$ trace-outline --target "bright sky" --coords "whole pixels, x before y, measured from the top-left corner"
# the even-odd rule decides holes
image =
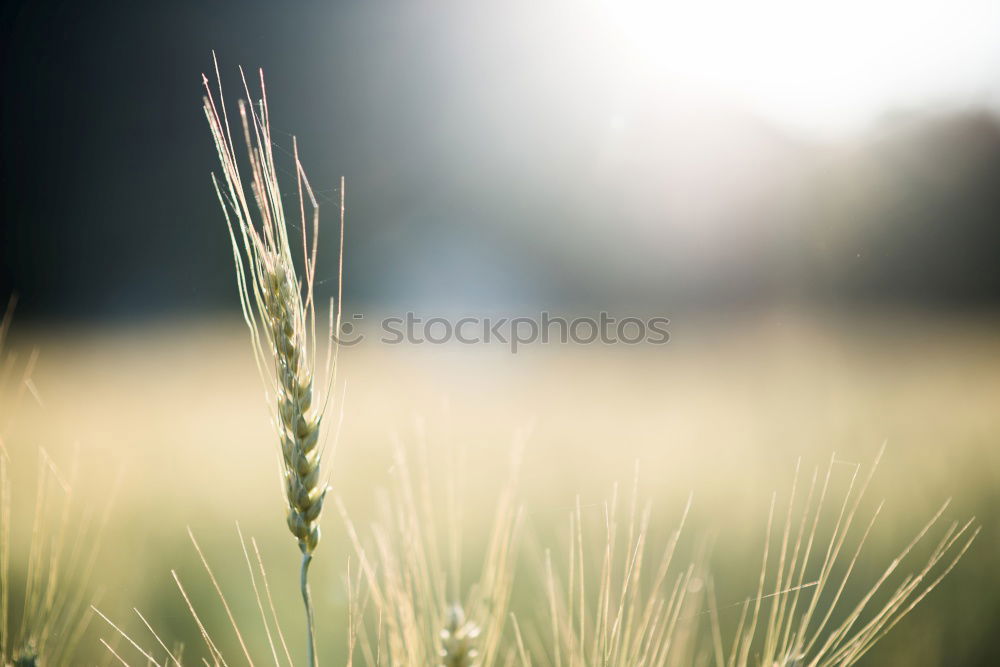
[[[851,130],[894,108],[918,108],[974,102],[1000,106],[1000,0],[736,0],[597,0],[620,35],[626,57],[644,59],[667,75],[733,99],[773,119],[806,130],[835,133]]]

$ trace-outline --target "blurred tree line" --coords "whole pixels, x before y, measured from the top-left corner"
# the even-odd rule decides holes
[[[265,66],[279,154],[291,149],[290,127],[298,133],[303,160],[323,205],[325,269],[319,290],[334,293],[337,179],[348,178],[347,291],[351,307],[628,307],[662,311],[682,306],[800,302],[816,305],[883,303],[946,308],[993,308],[1000,304],[1000,124],[989,111],[973,109],[889,115],[862,132],[834,140],[810,140],[744,112],[651,84],[622,103],[615,74],[552,56],[520,64],[509,51],[528,39],[517,25],[473,41],[424,7],[384,12],[365,6],[342,6],[324,23],[262,2],[238,14],[210,4],[149,3],[139,6],[15,3],[2,9],[2,70],[0,292],[19,291],[24,315],[55,318],[132,317],[236,307],[228,239],[209,178],[216,161],[200,107],[200,72],[211,72],[210,49],[219,51],[231,103],[240,91],[235,64]]]

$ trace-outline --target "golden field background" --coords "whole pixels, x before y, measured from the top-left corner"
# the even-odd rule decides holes
[[[372,342],[341,350],[339,379],[344,396],[342,429],[332,465],[333,488],[361,527],[373,517],[376,490],[389,484],[394,439],[412,448],[426,442],[433,464],[460,448],[464,455],[462,480],[469,570],[487,533],[513,440],[527,433],[519,495],[525,507],[527,536],[515,586],[515,608],[524,626],[545,599],[536,571],[537,551],[549,545],[559,550],[576,497],[599,526],[603,503],[616,481],[629,486],[638,460],[642,492],[655,501],[652,536],[661,538],[673,528],[689,492],[695,505],[679,558],[683,564],[698,545],[710,539],[725,626],[755,589],[771,493],[786,500],[797,458],[806,470],[837,460],[869,464],[886,441],[886,455],[863,507],[886,501],[850,593],[876,577],[944,500],[955,498],[944,519],[979,518],[984,532],[954,572],[873,651],[866,665],[995,665],[1000,656],[993,634],[1000,612],[1000,540],[1000,340],[995,319],[876,313],[848,316],[777,311],[724,318],[700,314],[673,317],[670,344],[660,347],[531,347],[511,356],[503,346],[387,346]],[[105,501],[120,470],[121,482],[92,583],[100,610],[152,644],[130,609],[137,606],[165,638],[184,641],[189,660],[201,654],[201,640],[169,573],[175,568],[220,647],[238,646],[186,533],[189,525],[211,563],[255,650],[265,651],[236,525],[259,541],[293,653],[302,632],[297,587],[298,552],[284,525],[276,446],[244,329],[236,316],[222,320],[188,320],[103,329],[14,326],[13,350],[22,361],[33,346],[41,351],[33,376],[42,404],[28,394],[3,432],[14,473],[15,571],[25,548],[39,446],[66,467],[78,447],[82,477],[74,492],[80,511]],[[346,632],[346,595],[342,580],[350,554],[341,517],[332,508],[323,514],[324,536],[312,569],[322,664],[340,664]],[[113,639],[117,633],[95,618],[79,664],[104,663],[108,656],[96,638]],[[10,390],[0,400],[13,406]]]

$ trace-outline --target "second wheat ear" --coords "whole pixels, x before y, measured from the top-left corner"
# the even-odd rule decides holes
[[[262,72],[260,78],[261,98],[256,105],[239,102],[240,123],[247,148],[251,177],[249,185],[257,214],[250,207],[247,188],[242,179],[219,81],[217,108],[207,77],[203,78],[205,89],[204,107],[222,167],[223,181],[213,178],[231,236],[241,305],[250,332],[255,360],[265,386],[281,448],[281,467],[286,504],[287,524],[302,553],[300,585],[307,618],[307,654],[310,667],[316,664],[315,630],[307,572],[320,538],[319,521],[328,487],[323,473],[321,431],[335,363],[332,330],[321,384],[316,380],[316,317],[313,293],[318,237],[319,208],[298,157],[297,142],[292,141],[299,218],[302,234],[302,274],[296,272],[272,148],[269,115]],[[343,230],[343,190],[341,186],[341,234]],[[336,318],[339,324],[340,296],[338,292]],[[244,75],[243,85],[247,98],[251,97]],[[312,215],[307,219],[307,198]]]

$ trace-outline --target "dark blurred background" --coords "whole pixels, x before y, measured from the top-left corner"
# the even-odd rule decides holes
[[[231,104],[241,92],[237,66],[265,69],[278,150],[299,138],[302,159],[324,207],[326,268],[335,265],[337,183],[347,177],[347,294],[353,307],[630,306],[650,310],[778,303],[992,309],[1000,303],[1000,127],[992,107],[1000,97],[1000,17],[990,3],[847,5],[804,17],[767,2],[732,16],[719,6],[661,9],[639,2],[341,2],[5,3],[2,13],[2,221],[0,225],[0,293],[18,291],[22,318],[137,318],[235,307],[228,240],[209,177],[217,162],[201,106],[201,72],[210,73],[215,49]]]

